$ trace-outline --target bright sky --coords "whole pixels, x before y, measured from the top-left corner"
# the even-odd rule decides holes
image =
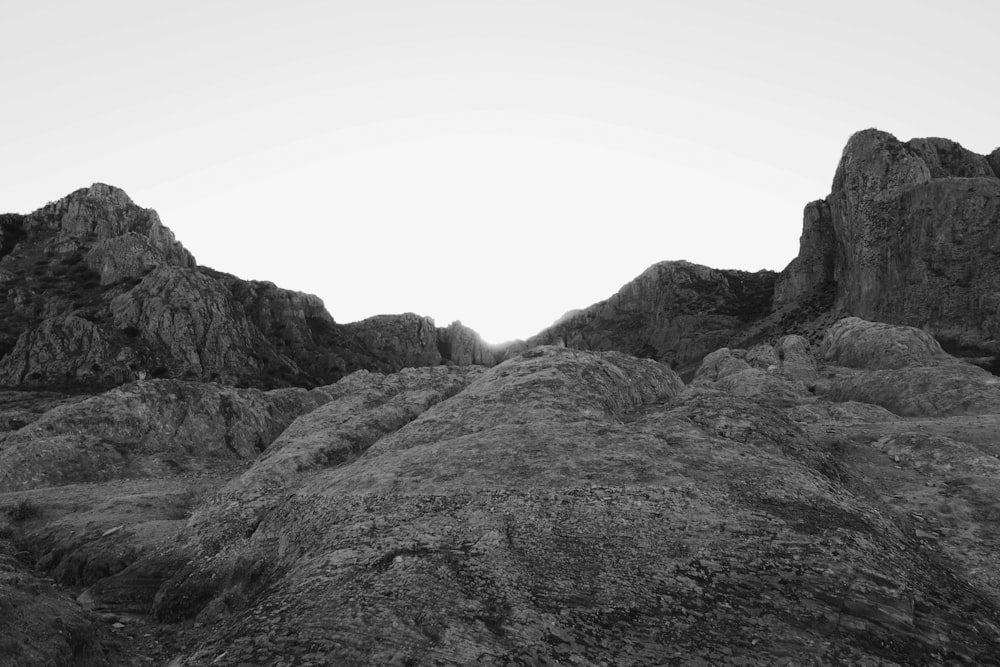
[[[856,130],[876,126],[900,137],[945,136],[983,154],[1000,144],[995,38],[1000,4],[985,1],[885,2],[554,0],[407,0],[90,2],[36,0],[4,6],[0,47],[0,212],[28,212],[95,181],[121,186],[141,205],[155,209],[202,265],[320,295],[338,322],[407,310],[434,317],[440,326],[459,318],[492,342],[533,335],[571,309],[602,300],[654,262],[680,258],[721,268],[782,269],[796,254],[803,205],[826,195],[845,140]]]

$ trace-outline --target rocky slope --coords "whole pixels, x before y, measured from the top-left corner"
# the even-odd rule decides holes
[[[98,183],[26,215],[0,215],[0,387],[104,388],[151,376],[264,387],[327,384],[361,367],[391,372],[409,366],[449,363],[490,363],[490,351],[475,333],[458,325],[438,330],[430,319],[412,315],[385,316],[349,325],[336,324],[317,297],[281,289],[268,282],[247,281],[199,266],[151,210],[137,207],[122,190]]]
[[[998,531],[1000,382],[988,372],[949,356],[921,330],[847,318],[828,330],[817,348],[800,336],[785,336],[774,345],[721,349],[708,356],[687,388],[666,365],[616,352],[587,352],[551,346],[535,348],[492,368],[436,366],[386,375],[362,371],[312,393],[318,406],[300,416],[245,467],[194,478],[179,467],[136,489],[127,467],[107,466],[112,479],[92,488],[72,482],[0,493],[10,518],[26,500],[38,515],[9,519],[4,531],[26,550],[34,568],[82,591],[78,608],[52,589],[50,609],[30,613],[91,628],[85,653],[109,664],[143,664],[144,656],[175,665],[304,664],[708,664],[717,665],[846,664],[898,665],[995,664],[1000,645]],[[163,450],[148,429],[103,427],[103,411],[79,401],[55,405],[8,436],[45,445],[61,412],[93,416],[92,433],[119,433],[119,448]],[[198,423],[207,461],[225,446],[226,430],[194,406],[218,399],[213,394],[166,412]],[[145,382],[123,392],[177,392],[169,382]],[[14,620],[7,631],[26,638],[31,628]],[[100,399],[118,405],[130,400],[111,392]],[[38,484],[63,478],[51,471]]]

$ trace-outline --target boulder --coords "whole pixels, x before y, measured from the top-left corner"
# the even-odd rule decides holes
[[[700,384],[717,381],[726,376],[751,368],[745,360],[746,351],[742,350],[733,351],[728,348],[720,348],[705,356],[694,376],[693,383]]]
[[[774,347],[774,351],[780,372],[787,377],[808,384],[816,379],[818,371],[817,364],[810,350],[810,344],[804,337],[796,335],[790,335],[780,338]]]
[[[930,366],[951,364],[957,361],[945,352],[933,336],[917,328],[866,321],[856,317],[842,319],[829,329],[819,349],[820,358],[827,362],[847,367],[870,370],[897,369],[912,366]]]

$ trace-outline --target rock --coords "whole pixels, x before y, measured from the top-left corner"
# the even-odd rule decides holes
[[[189,268],[195,266],[195,259],[175,238],[171,231],[163,226],[154,210],[137,207],[123,190],[108,185],[98,183],[86,189],[79,190],[43,209],[44,217],[55,221],[58,242],[62,244],[72,244],[88,237],[94,237],[102,250],[96,250],[95,257],[113,254],[120,248],[129,251],[128,245],[123,247],[114,243],[101,247],[101,242],[128,239],[142,240],[149,251],[159,257],[162,263]],[[114,276],[101,274],[103,282],[114,282]],[[119,262],[130,263],[128,258],[119,258]],[[122,274],[121,277],[138,277],[134,274]]]
[[[413,315],[383,316],[350,325],[337,324],[316,296],[281,289],[269,282],[247,281],[196,264],[192,256],[178,243],[153,210],[137,207],[122,190],[97,183],[27,215],[0,215],[0,331],[0,385],[33,388],[53,387],[95,390],[146,377],[167,377],[263,387],[324,386],[359,368],[391,372],[407,367],[442,364],[437,331],[431,320]],[[442,334],[442,348],[454,353],[458,363],[490,363],[491,352],[472,331],[453,328]]]
[[[528,341],[528,345],[561,344],[578,349],[601,350],[617,350],[671,364],[686,376],[693,374],[704,355],[730,343],[736,333],[749,322],[766,314],[770,310],[776,274],[765,271],[754,273],[716,270],[686,262],[664,262],[652,266],[609,299],[566,317]]]
[[[825,368],[822,380],[816,384],[818,394],[831,401],[855,401],[879,405],[901,416],[935,416],[992,413],[1000,411],[1000,380],[983,369],[963,362],[947,354],[932,336],[916,328],[864,321],[858,318],[846,318],[836,323],[827,333],[819,351],[822,360],[842,368]]]
[[[371,355],[382,362],[375,369],[383,371],[394,371],[409,367],[440,365],[443,360],[438,347],[438,335],[433,319],[426,317],[422,317],[412,313],[406,313],[399,315],[380,315],[357,322],[344,325],[345,330],[359,341]]]
[[[27,385],[44,386],[63,385],[78,381],[98,381],[104,377],[111,349],[98,327],[91,322],[75,315],[47,318],[35,328],[21,334],[13,350],[0,359],[0,385],[11,386]]]
[[[827,293],[833,310],[869,320],[918,326],[935,336],[946,350],[969,357],[994,357],[1000,354],[1000,215],[1000,182],[985,159],[945,139],[915,139],[904,144],[886,132],[867,130],[853,135],[845,148],[826,204],[830,213],[827,221],[822,204],[807,212],[799,255],[778,279],[775,300],[779,306],[791,307]]]
[[[810,351],[810,344],[804,337],[795,335],[781,337],[774,347],[775,355],[778,361],[780,372],[787,377],[808,384],[816,379],[818,372],[817,364]]]
[[[728,348],[720,348],[705,356],[695,374],[693,382],[698,383],[716,382],[722,378],[750,368],[749,364],[744,359],[746,352],[742,350],[733,351]]]
[[[835,276],[836,239],[829,205],[824,199],[810,203],[805,207],[799,253],[779,276],[775,284],[774,303],[775,308],[790,307],[800,307],[808,300],[820,300],[822,308],[829,308],[836,287]]]
[[[829,329],[819,349],[820,358],[827,362],[847,367],[871,370],[896,369],[912,366],[934,366],[956,363],[955,359],[946,353],[931,334],[913,327],[896,326],[878,322],[869,322],[856,317],[842,319]]]
[[[890,370],[837,373],[827,376],[817,387],[817,394],[830,401],[855,401],[878,405],[900,416],[921,417],[958,415],[993,414],[1000,412],[1000,379],[981,368],[955,360],[955,363],[932,366],[911,366]]]
[[[455,321],[447,327],[438,329],[438,347],[442,358],[446,361],[460,366],[471,365],[494,366],[497,362],[493,349],[483,342],[477,333],[465,326],[459,321]]]
[[[323,390],[328,402],[296,419],[262,454],[252,467],[225,487],[219,495],[229,499],[195,515],[189,525],[198,533],[215,532],[222,523],[235,531],[237,526],[253,526],[281,495],[276,492],[281,487],[290,493],[305,474],[346,464],[358,458],[379,438],[403,426],[433,405],[458,393],[478,374],[479,369],[441,367],[409,369],[388,376],[366,371],[355,372]]]
[[[692,387],[709,387],[745,398],[755,398],[786,406],[801,403],[807,396],[804,386],[795,380],[815,378],[815,364],[811,378],[807,373],[785,374],[779,364],[779,356],[771,346],[759,345],[749,352],[742,350],[731,350],[723,348],[707,355],[696,373],[692,383]],[[782,350],[796,348],[796,342],[792,340]],[[790,369],[799,370],[795,360],[791,362]],[[792,339],[799,337],[785,337]]]
[[[778,359],[773,346],[766,344],[758,344],[743,353],[741,351],[742,356],[751,367],[766,371],[778,366]]]
[[[956,142],[942,138],[927,138],[923,139],[913,139],[905,143],[905,147],[921,158],[928,167],[932,179],[943,178],[961,178],[996,177],[986,158],[966,149]]]
[[[322,392],[299,390],[276,390],[269,392],[167,380],[148,380],[135,382],[82,401],[54,407],[32,423],[16,431],[0,435],[0,492],[59,484],[156,475],[171,475],[185,471],[198,471],[214,463],[252,460],[296,417],[328,399]]]
[[[143,279],[137,286],[113,299],[110,305],[115,327],[122,331],[137,331],[139,337],[150,349],[159,353],[146,363],[148,372],[155,377],[160,376],[217,380],[231,384],[263,372],[265,355],[276,356],[273,347],[247,319],[244,311],[222,284],[201,273],[168,266],[157,269]]]
[[[987,158],[987,160],[995,176],[1000,177],[1000,148],[996,148]]]
[[[395,659],[416,664],[526,663],[661,664],[721,654],[748,665],[778,664],[781,660],[867,663],[908,663],[960,651],[974,663],[988,661],[1000,645],[1000,607],[985,592],[996,552],[940,530],[939,549],[971,549],[960,560],[946,561],[919,548],[902,498],[898,515],[880,498],[852,492],[906,464],[934,476],[956,465],[978,485],[953,506],[998,487],[991,468],[971,442],[955,437],[941,463],[915,439],[898,436],[860,452],[849,439],[835,449],[821,444],[833,409],[853,410],[855,429],[898,429],[906,423],[876,408],[849,404],[812,412],[814,421],[795,422],[768,391],[750,398],[707,386],[684,389],[666,366],[616,353],[596,353],[542,346],[487,370],[469,372],[471,382],[451,397],[433,401],[414,419],[379,418],[387,404],[377,387],[393,377],[350,376],[352,391],[302,420],[270,452],[297,451],[307,465],[284,467],[271,500],[248,528],[235,512],[254,496],[222,494],[213,500],[194,534],[190,563],[161,587],[154,610],[165,619],[212,618],[213,630],[184,656],[197,663],[207,656],[223,665],[266,664],[280,659],[335,664],[380,664]],[[329,466],[308,457],[346,436],[347,420],[358,419],[360,441],[376,440],[354,461],[335,456]],[[457,369],[425,369],[397,382],[444,377]],[[791,385],[781,374],[748,367],[719,381],[751,373]],[[337,400],[355,401],[351,414],[338,415]],[[370,414],[365,416],[366,388],[375,390]],[[417,385],[407,385],[405,404],[412,405]],[[253,493],[267,498],[267,483]]]

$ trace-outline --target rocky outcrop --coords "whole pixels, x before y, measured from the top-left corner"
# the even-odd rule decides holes
[[[66,484],[42,475],[18,491],[0,491],[0,510],[30,502],[34,519],[0,511],[0,535],[12,534],[33,566],[58,581],[86,588],[73,611],[81,628],[92,628],[96,613],[128,624],[127,654],[114,652],[114,632],[95,644],[104,664],[129,664],[145,657],[162,664],[507,664],[780,664],[782,660],[828,664],[989,664],[1000,648],[1000,525],[993,502],[1000,492],[995,434],[1000,426],[1000,386],[990,374],[944,354],[923,331],[850,318],[832,327],[818,349],[801,336],[708,354],[688,388],[665,364],[621,354],[542,345],[490,368],[439,365],[387,374],[359,371],[322,390],[254,391],[172,381],[141,381],[84,401],[39,394],[52,407],[5,438],[28,438],[44,461],[57,439],[110,448],[132,461],[106,468],[116,476],[102,483]],[[0,616],[0,625],[20,646],[45,646],[21,610],[41,619],[50,612],[14,595],[15,615]],[[211,461],[242,462],[274,439],[226,484]],[[27,455],[22,462],[0,461],[0,471],[39,465]]]
[[[473,332],[458,325],[438,332],[432,320],[409,314],[378,317],[349,325],[337,324],[317,297],[199,267],[152,210],[137,207],[122,190],[97,183],[25,216],[0,216],[0,386],[67,388],[102,388],[145,377],[167,377],[263,387],[323,385],[359,369],[393,371],[412,366],[495,363],[492,353]]]
[[[563,317],[559,322],[529,340],[529,345],[558,344],[578,349],[601,350],[617,350],[671,364],[684,375],[692,374],[705,354],[728,344],[744,326],[770,312],[776,274],[765,271],[750,273],[735,271],[721,271],[683,261],[658,263],[648,269],[609,299]]]
[[[800,239],[800,249],[798,255],[779,276],[775,284],[774,303],[775,308],[802,307],[804,299],[822,299],[824,308],[832,305],[832,298],[836,286],[834,264],[836,241],[829,205],[824,199],[807,204],[803,216],[803,229]]]
[[[233,383],[249,375],[259,375],[267,355],[275,355],[268,342],[248,320],[240,304],[220,282],[203,273],[164,266],[147,275],[138,286],[112,300],[110,307],[116,329],[138,332],[138,337],[153,353],[150,365],[155,376],[203,378]]]
[[[26,227],[29,233],[46,227],[56,232],[54,243],[59,251],[70,251],[89,245],[86,262],[101,275],[102,283],[107,284],[130,278],[139,278],[155,266],[170,265],[191,268],[195,266],[195,259],[174,237],[171,231],[163,226],[155,211],[137,207],[123,190],[104,184],[95,184],[89,188],[78,191],[42,209],[34,215]]]
[[[438,348],[442,358],[452,364],[462,366],[469,365],[494,366],[497,362],[497,356],[504,354],[486,344],[476,332],[465,326],[459,321],[455,321],[447,327],[438,329]]]
[[[775,300],[782,305],[801,303],[829,290],[839,312],[867,319],[918,326],[933,334],[947,350],[973,357],[1000,355],[1000,181],[988,158],[973,153],[946,139],[914,139],[904,144],[885,132],[869,129],[852,136],[844,150],[828,199],[807,210],[799,257],[781,274]]]
[[[987,158],[988,163],[996,177],[1000,178],[1000,148],[996,148]]]
[[[871,370],[897,369],[909,366],[930,366],[954,363],[954,358],[946,354],[934,337],[924,331],[913,327],[897,326],[850,317],[842,319],[829,329],[819,349],[819,357],[824,361],[845,367]]]
[[[786,659],[834,664],[989,662],[1000,645],[1000,599],[990,592],[999,558],[987,540],[968,537],[988,534],[996,520],[976,508],[980,497],[1000,490],[981,427],[955,431],[948,421],[912,423],[873,405],[834,403],[803,390],[793,405],[784,400],[802,384],[794,375],[814,372],[805,339],[790,337],[777,345],[719,353],[714,360],[741,357],[745,365],[685,389],[667,366],[622,355],[543,346],[487,370],[419,369],[392,376],[359,373],[346,378],[341,396],[296,422],[243,477],[194,515],[187,564],[162,585],[153,608],[168,621],[192,616],[212,631],[185,649],[177,664],[265,664],[280,659],[346,664],[524,664],[553,662],[633,665],[687,663],[770,665]],[[744,394],[750,383],[724,384],[747,373],[767,379],[766,391]],[[441,396],[435,387],[467,373],[454,396]],[[885,498],[870,491],[889,477],[897,494]],[[822,372],[880,373],[826,364]],[[851,430],[838,431],[834,419],[849,421]],[[953,438],[940,437],[939,428],[952,428]],[[249,523],[241,510],[256,506]]]
[[[21,334],[13,350],[0,359],[0,384],[6,385],[39,384],[51,385],[68,384],[74,381],[94,381],[104,376],[105,368],[109,355],[109,346],[99,327],[89,321],[74,315],[44,319],[38,327]]]
[[[383,361],[375,370],[392,371],[410,367],[439,365],[444,361],[438,348],[438,333],[434,321],[430,318],[410,313],[397,315],[379,315],[357,322],[344,325],[345,331],[355,339],[376,358]]]
[[[121,477],[168,476],[185,471],[196,471],[212,464],[252,460],[297,417],[329,399],[321,390],[287,389],[268,392],[170,380],[147,380],[128,384],[91,398],[55,407],[20,429],[0,434],[0,492],[51,485],[107,480]]]
[[[836,367],[824,373],[824,380],[818,384],[820,394],[832,401],[855,401],[879,405],[901,416],[931,416],[992,413],[1000,413],[1000,380],[986,371],[946,354],[932,336],[917,328],[865,321],[854,317],[843,319],[829,329],[819,349],[819,359]]]
[[[775,278],[767,273],[740,274],[673,262],[655,265],[607,301],[567,314],[561,321],[529,341],[600,350],[617,349],[671,363],[688,378],[706,353],[722,347],[748,348],[763,341],[772,344],[782,335],[796,333],[817,345],[827,327],[845,316],[921,327],[939,339],[944,348],[989,369],[1000,369],[1000,178],[996,177],[1000,148],[987,158],[941,138],[915,139],[905,143],[879,130],[865,130],[850,137],[836,171],[830,196],[806,205],[798,256]]]
[[[913,139],[905,143],[907,149],[921,158],[927,166],[932,179],[943,178],[963,178],[996,177],[987,158],[966,149],[956,142],[942,138],[924,138],[922,139]]]

